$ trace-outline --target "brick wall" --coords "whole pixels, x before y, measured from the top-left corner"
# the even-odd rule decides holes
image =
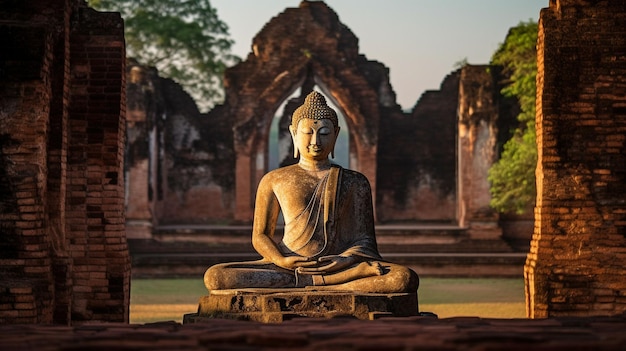
[[[0,323],[52,322],[54,290],[52,283],[50,240],[46,226],[46,192],[47,186],[46,143],[51,95],[50,79],[52,58],[53,37],[42,27],[21,27],[3,24],[0,28],[3,34],[0,41],[3,48],[1,78],[2,111],[0,121],[0,174],[1,180],[0,229],[2,233],[0,240]]]
[[[429,221],[456,222],[456,132],[457,110],[459,91],[459,72],[453,72],[444,79],[439,90],[427,91],[420,97],[410,114],[394,114],[386,117],[380,127],[378,164],[380,175],[378,179],[376,211],[380,221]]]
[[[410,113],[404,113],[396,102],[387,67],[358,53],[358,40],[350,30],[339,22],[339,17],[324,2],[304,2],[297,8],[289,8],[269,21],[260,31],[252,43],[253,51],[244,61],[227,70],[225,76],[226,98],[224,103],[203,116],[191,107],[180,87],[144,68],[146,78],[128,84],[129,106],[128,181],[128,228],[134,237],[150,238],[151,225],[167,224],[251,222],[257,182],[267,171],[269,130],[276,110],[296,89],[306,92],[317,85],[344,115],[350,136],[350,167],[364,173],[370,181],[375,198],[376,218],[379,222],[458,222],[457,175],[463,176],[467,183],[466,201],[475,226],[481,221],[479,231],[492,230],[497,217],[488,207],[489,197],[486,171],[495,157],[498,130],[509,130],[511,124],[495,127],[502,122],[498,114],[511,114],[512,104],[502,104],[499,88],[485,66],[476,67],[460,81],[460,71],[453,72],[443,80],[440,90],[425,92]],[[466,158],[471,172],[457,173],[457,132],[460,86],[465,87],[461,95],[473,111],[489,115],[470,127],[473,137],[486,130],[488,139],[476,138],[471,140],[482,143],[475,153]],[[296,99],[289,104],[281,121],[283,152],[288,151],[291,141],[285,124],[296,104]],[[477,116],[466,113],[466,123]],[[289,152],[285,164],[292,161]]]
[[[88,8],[80,8],[77,14],[79,19],[71,34],[71,98],[69,127],[70,139],[68,154],[68,191],[67,226],[73,261],[73,292],[72,321],[91,320],[128,321],[130,265],[125,235],[125,227],[123,167],[125,131],[125,49],[123,35],[123,24],[118,13],[100,13]]]
[[[130,266],[124,228],[124,189],[122,171],[125,119],[123,22],[118,14],[101,14],[85,7],[81,1],[60,0],[49,1],[9,2],[0,9],[0,82],[0,231],[0,323],[77,323],[88,320],[128,321]]]
[[[70,65],[69,55],[70,19],[74,9],[69,6],[59,6],[63,11],[59,11],[58,18],[60,27],[65,28],[54,42],[53,52],[54,62],[51,73],[52,82],[51,87],[51,99],[47,151],[47,199],[48,223],[47,227],[51,245],[52,271],[55,284],[54,288],[55,298],[53,319],[55,323],[68,324],[71,320],[72,281],[70,276],[72,263],[65,234],[66,195],[67,191],[67,170],[68,120]]]
[[[209,115],[201,114],[192,98],[174,81],[159,76],[156,69],[142,66],[131,59],[127,71],[127,98],[128,106],[126,163],[127,195],[127,229],[129,238],[149,238],[153,227],[160,224],[187,223],[222,223],[232,218],[232,181],[234,171],[232,137],[232,126],[226,129],[220,126],[219,108],[212,111]]]
[[[535,211],[535,230],[525,268],[527,310],[529,317],[579,316],[620,314],[626,310],[626,282],[623,273],[626,262],[626,129],[626,6],[623,1],[550,1],[550,7],[542,10],[539,25],[537,93],[537,137],[539,156],[537,172],[537,205]]]

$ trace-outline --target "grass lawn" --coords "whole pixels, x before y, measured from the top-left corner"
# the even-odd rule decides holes
[[[435,313],[441,318],[461,316],[469,316],[495,318],[525,318],[524,283],[522,278],[421,278],[419,291],[419,299],[420,311],[426,311]],[[201,278],[196,279],[132,279],[131,287],[130,323],[144,323],[173,320],[181,323],[183,314],[196,312],[199,298],[207,293]]]

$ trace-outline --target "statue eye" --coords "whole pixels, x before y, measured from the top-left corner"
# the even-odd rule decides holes
[[[311,128],[303,128],[299,131],[303,134],[309,134],[307,135],[313,134],[313,129]]]
[[[330,135],[331,133],[330,129],[326,127],[325,127],[318,129],[318,133],[321,135]]]

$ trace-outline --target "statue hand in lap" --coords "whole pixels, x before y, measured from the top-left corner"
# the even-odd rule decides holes
[[[416,292],[419,280],[416,273],[405,267],[385,261],[378,252],[375,238],[371,189],[368,180],[360,173],[342,168],[331,163],[328,157],[332,154],[339,131],[337,116],[334,110],[327,106],[325,99],[320,93],[313,91],[306,98],[305,103],[294,112],[290,129],[294,144],[294,156],[299,158],[298,164],[277,169],[266,174],[259,183],[256,198],[252,238],[253,247],[263,257],[260,261],[225,263],[211,266],[205,274],[205,284],[208,290],[251,288],[283,288],[306,287],[322,290],[337,290],[379,293],[400,292]],[[285,220],[284,236],[281,243],[272,240],[280,210]]]
[[[290,270],[294,270],[299,268],[301,269],[307,267],[313,267],[317,264],[315,261],[311,261],[309,258],[300,256],[282,256],[272,259],[272,262],[279,267]]]
[[[348,256],[333,255],[329,256],[323,256],[318,259],[316,265],[308,266],[304,266],[298,269],[298,273],[305,274],[327,274],[339,271],[354,265],[357,261],[357,258],[353,256]]]

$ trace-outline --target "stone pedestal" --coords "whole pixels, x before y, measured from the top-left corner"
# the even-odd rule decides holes
[[[183,324],[202,322],[204,320],[218,318],[248,320],[269,323],[279,323],[283,321],[299,317],[315,317],[328,318],[348,316],[364,320],[371,320],[386,316],[404,317],[418,315],[418,306],[417,293],[411,294],[406,293],[378,294],[338,291],[316,291],[308,289],[242,289],[238,290],[227,290],[217,291],[200,299],[198,312],[184,315]]]

